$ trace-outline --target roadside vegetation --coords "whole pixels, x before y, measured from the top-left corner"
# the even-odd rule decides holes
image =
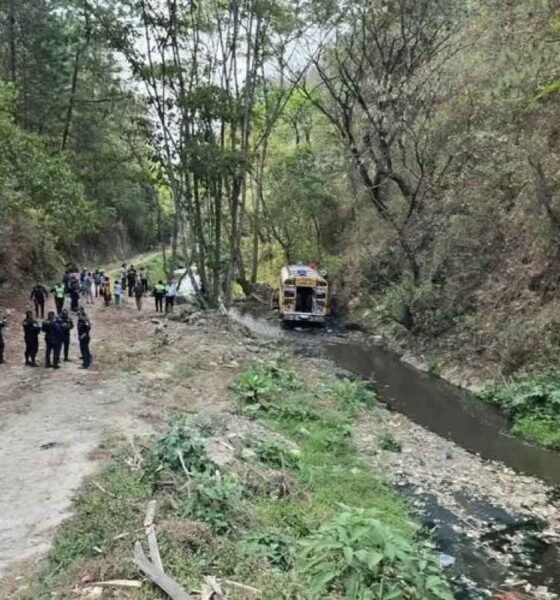
[[[305,380],[282,363],[251,367],[236,378],[231,387],[235,417],[255,426],[255,434],[241,436],[231,445],[232,455],[225,466],[217,466],[206,446],[220,433],[191,415],[174,414],[165,432],[131,448],[110,444],[111,459],[101,473],[87,483],[77,498],[74,515],[61,529],[45,566],[26,598],[70,598],[72,589],[108,579],[140,579],[131,559],[134,542],[143,536],[142,524],[149,500],[157,500],[156,528],[165,571],[188,590],[200,590],[205,575],[214,575],[226,586],[234,582],[260,590],[261,598],[351,598],[357,600],[451,600],[453,596],[428,539],[409,518],[406,507],[377,475],[369,471],[351,444],[352,421],[375,404],[375,394],[359,382],[344,380]],[[146,600],[159,597],[155,588],[147,582],[130,597]],[[247,597],[240,587],[227,588],[229,598]]]
[[[495,405],[504,411],[510,419],[512,424],[512,431],[515,435],[549,449],[560,450],[560,373],[556,371],[551,371],[546,373],[517,379],[508,384],[499,384],[486,387],[478,396],[482,401]]]

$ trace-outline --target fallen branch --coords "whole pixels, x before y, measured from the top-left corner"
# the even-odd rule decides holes
[[[262,594],[261,590],[238,582],[227,579],[223,579],[221,583],[225,586],[234,588],[239,590],[245,592],[255,598]]]
[[[176,581],[164,573],[152,562],[147,558],[140,542],[136,542],[134,549],[134,560],[139,569],[157,586],[169,596],[173,600],[194,600]]]
[[[152,500],[148,504],[146,515],[144,521],[144,526],[149,548],[150,557],[156,568],[158,568],[163,574],[164,570],[157,541],[157,538],[154,526],[154,522],[156,510],[156,501]]]
[[[201,600],[226,600],[225,596],[216,578],[212,576],[205,576],[205,584],[201,596]]]
[[[132,580],[111,580],[109,581],[95,582],[91,584],[91,586],[104,587],[109,587],[132,588],[141,588],[143,583],[138,581]]]
[[[250,297],[259,303],[266,306],[270,306],[270,302],[262,299],[256,293],[252,293]]]
[[[93,480],[91,480],[91,483],[103,493],[113,498],[114,498],[118,497],[114,494],[108,491],[102,486],[100,484]]]

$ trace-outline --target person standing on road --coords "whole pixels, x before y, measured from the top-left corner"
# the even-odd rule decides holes
[[[72,319],[69,315],[66,309],[62,311],[62,312],[59,318],[60,322],[61,334],[61,340],[63,352],[64,359],[65,363],[69,361],[70,333],[74,327],[74,323]]]
[[[123,289],[122,284],[118,281],[120,280],[115,280],[113,289],[115,306],[119,308],[120,308]]]
[[[85,277],[82,286],[83,294],[85,298],[86,304],[94,304],[93,289],[94,282],[92,274],[88,272]]]
[[[155,306],[156,312],[163,312],[163,299],[166,293],[166,288],[161,279],[155,286],[153,291],[155,300]]]
[[[103,282],[103,273],[98,269],[97,268],[93,275],[93,277],[94,293],[96,298],[99,297],[100,293],[100,289]]]
[[[144,287],[140,279],[138,279],[135,285],[133,290],[136,304],[138,310],[140,311],[142,310],[142,306],[144,291]]]
[[[79,315],[77,327],[79,342],[83,363],[81,368],[88,369],[92,361],[92,356],[89,348],[90,340],[91,323],[83,310]]]
[[[41,327],[38,322],[33,316],[33,311],[27,311],[25,320],[23,322],[25,349],[25,365],[28,366],[37,367],[36,359],[39,348],[39,336],[41,332]]]
[[[58,319],[53,311],[49,311],[47,319],[42,325],[42,330],[45,334],[46,351],[45,358],[45,367],[58,369],[59,367],[62,339],[62,332],[59,319]]]
[[[6,327],[7,323],[6,319],[0,310],[0,364],[3,364],[5,362],[4,357],[5,345],[3,335],[4,328]]]
[[[127,264],[123,263],[120,275],[120,281],[122,288],[122,290],[125,290],[127,285],[127,275],[128,277]]]
[[[167,285],[165,289],[165,313],[173,313],[174,309],[175,301],[177,293],[177,285],[174,280],[170,280]]]
[[[42,320],[44,317],[44,310],[45,302],[48,297],[48,293],[46,289],[41,284],[37,283],[31,292],[30,299],[33,301],[35,309],[35,315],[37,319],[40,316]]]
[[[71,303],[70,310],[75,313],[77,313],[79,307],[80,293],[82,285],[80,275],[76,273],[71,275],[69,283],[69,291]]]
[[[56,311],[57,314],[60,315],[62,311],[64,306],[65,294],[66,292],[65,285],[59,283],[50,291],[54,296]]]
[[[111,284],[110,283],[109,277],[105,277],[102,284],[101,283],[100,293],[104,301],[106,308],[110,305],[112,298]]]
[[[146,267],[142,267],[140,271],[140,280],[143,287],[144,293],[147,294],[149,290],[148,287],[148,270]]]
[[[131,265],[127,272],[128,294],[129,297],[132,297],[137,278],[137,272],[134,266],[135,265]]]

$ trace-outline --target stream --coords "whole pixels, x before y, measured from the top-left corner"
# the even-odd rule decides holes
[[[560,454],[531,445],[510,434],[507,418],[494,407],[478,402],[469,391],[454,386],[437,377],[419,370],[401,360],[397,354],[371,344],[321,330],[282,331],[278,323],[257,316],[242,308],[230,311],[232,318],[260,337],[291,340],[296,353],[332,364],[340,372],[348,372],[373,383],[381,401],[389,409],[486,461],[496,461],[519,473],[538,478],[550,486],[551,504],[560,501]],[[477,540],[460,526],[463,520],[441,503],[434,493],[415,483],[401,481],[396,490],[409,500],[422,524],[434,532],[434,539],[443,557],[452,557],[454,564],[450,569],[459,582],[456,597],[472,599],[487,597],[485,590],[499,586],[508,578],[524,579],[533,586],[546,586],[550,592],[560,593],[560,553],[557,546],[544,540],[541,534],[546,525],[541,519],[518,515],[485,498],[456,492],[453,502],[459,504],[463,515],[484,526]],[[508,569],[495,558],[495,552],[511,552],[516,555]]]

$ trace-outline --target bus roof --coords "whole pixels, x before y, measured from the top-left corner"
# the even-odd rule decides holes
[[[291,265],[283,267],[281,271],[281,277],[283,281],[290,278],[311,278],[320,280],[325,281],[323,277],[318,273],[316,269],[308,265],[302,264],[297,265]]]

